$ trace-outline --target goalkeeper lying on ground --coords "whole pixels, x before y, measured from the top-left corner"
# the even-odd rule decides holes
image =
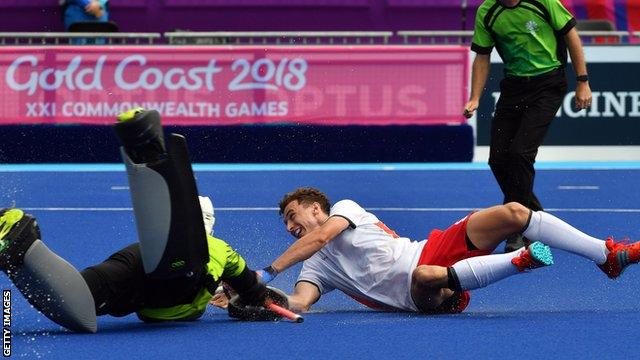
[[[96,315],[124,316],[135,312],[142,321],[195,320],[203,314],[219,283],[223,281],[239,294],[242,303],[259,307],[269,300],[286,306],[286,296],[277,290],[266,287],[247,266],[243,258],[223,241],[210,235],[213,219],[213,208],[209,198],[198,198],[196,186],[188,156],[184,137],[171,133],[166,147],[158,112],[136,109],[121,115],[114,129],[122,144],[121,153],[127,169],[139,241],[115,253],[103,262],[87,268],[80,273],[71,265],[47,248],[41,240],[40,232],[35,218],[18,209],[0,209],[0,267],[34,307],[55,322],[71,330],[82,332],[97,332]]]

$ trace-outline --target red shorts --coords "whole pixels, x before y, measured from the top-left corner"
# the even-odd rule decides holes
[[[435,265],[448,267],[461,260],[472,257],[491,254],[493,250],[469,250],[466,229],[470,214],[452,225],[444,231],[436,229],[431,232],[419,258],[418,265]],[[468,290],[454,295],[454,301],[446,301],[438,308],[433,312],[440,313],[460,313],[467,307],[470,301],[470,294]]]

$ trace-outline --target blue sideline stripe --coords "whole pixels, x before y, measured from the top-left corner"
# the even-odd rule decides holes
[[[197,163],[193,166],[195,171],[397,171],[420,170],[490,170],[486,163],[473,162],[471,163],[351,163],[293,164],[289,163],[267,164],[219,164]],[[124,171],[124,164],[0,164],[0,172],[115,172]],[[640,169],[640,162],[540,162],[536,164],[536,170],[604,170],[627,169]]]

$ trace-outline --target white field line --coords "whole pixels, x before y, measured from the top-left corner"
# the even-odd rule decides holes
[[[599,186],[591,185],[561,185],[557,187],[557,189],[562,190],[599,190],[600,188]]]
[[[111,212],[117,212],[132,211],[132,207],[26,207],[22,210],[29,211],[69,211],[67,212],[80,211]],[[366,210],[373,211],[404,212],[466,212],[480,209],[482,208],[427,208],[379,207],[371,207]],[[544,211],[553,212],[581,212],[604,213],[640,213],[640,209],[626,208],[548,208]],[[214,211],[231,212],[279,211],[277,207],[217,207]]]
[[[599,186],[591,185],[561,185],[557,187],[557,189],[562,190],[599,190],[600,188]],[[116,191],[118,191],[129,190],[129,186],[111,186],[110,189]]]

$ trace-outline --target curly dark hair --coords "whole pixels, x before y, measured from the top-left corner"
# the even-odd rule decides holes
[[[296,200],[301,204],[311,204],[317,201],[320,205],[322,210],[328,215],[330,211],[331,204],[329,199],[324,193],[317,189],[309,187],[303,187],[295,190],[284,195],[283,199],[279,202],[279,214],[283,216],[285,208],[288,204],[295,200]]]

